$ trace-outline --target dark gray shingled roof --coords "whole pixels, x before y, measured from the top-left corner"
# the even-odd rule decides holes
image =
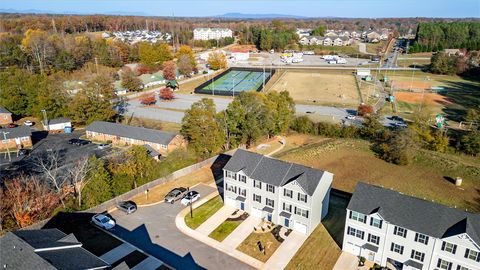
[[[67,270],[92,269],[101,269],[109,266],[107,263],[83,248],[73,234],[67,235],[57,229],[43,229],[41,230],[30,230],[10,232],[0,239],[0,265],[6,265],[8,269],[63,269]]]
[[[283,186],[292,181],[296,180],[308,195],[312,196],[324,173],[324,171],[319,170],[304,166],[275,159],[255,153],[240,149],[239,148],[223,168],[226,170],[235,172],[242,171],[251,178],[276,186]]]
[[[0,140],[4,140],[4,136],[3,132],[4,132],[8,133],[5,135],[7,139],[12,139],[16,138],[25,137],[31,136],[31,131],[30,127],[26,126],[18,126],[20,127],[10,128],[0,129]]]
[[[411,230],[437,238],[442,238],[462,233],[466,233],[478,244],[480,244],[480,214],[471,213],[448,207],[440,204],[406,195],[396,191],[360,182],[359,182],[348,205],[347,209],[366,214],[378,213],[382,218],[391,223],[405,228]]]
[[[86,129],[88,131],[106,134],[112,135],[145,141],[159,144],[168,145],[177,134],[173,133],[139,127],[130,126],[108,122],[100,121],[95,121],[88,125]]]
[[[4,113],[11,114],[11,112],[6,109],[5,108],[0,106],[0,113]]]

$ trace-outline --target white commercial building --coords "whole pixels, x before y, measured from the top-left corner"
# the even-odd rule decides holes
[[[194,40],[210,40],[215,39],[215,40],[224,38],[229,37],[233,37],[233,33],[231,29],[225,28],[195,28],[193,32],[194,34]]]
[[[343,244],[343,250],[357,256],[363,256],[368,260],[390,269],[427,270],[441,269],[450,270],[480,270],[480,215],[462,211],[439,204],[406,195],[392,190],[359,182],[347,208],[347,212]]]

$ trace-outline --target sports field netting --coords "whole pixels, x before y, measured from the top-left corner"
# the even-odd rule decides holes
[[[227,94],[229,95],[237,92],[248,91],[258,91],[263,84],[264,76],[263,71],[239,70],[229,70],[224,74],[216,78],[211,82],[197,90],[200,92],[204,93]],[[265,83],[268,82],[271,75],[270,71],[265,71]]]

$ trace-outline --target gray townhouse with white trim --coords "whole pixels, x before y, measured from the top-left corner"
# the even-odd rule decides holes
[[[348,205],[343,243],[343,250],[392,269],[406,269],[425,270],[435,269],[458,270],[480,270],[480,215],[463,211],[436,203],[409,196],[393,190],[359,182]]]
[[[245,211],[253,216],[261,218],[305,234],[310,234],[328,213],[329,198],[333,177],[332,173],[315,169],[301,165],[279,160],[244,150],[238,149],[224,167],[224,203]]]

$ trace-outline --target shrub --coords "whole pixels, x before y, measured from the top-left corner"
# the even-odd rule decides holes
[[[164,100],[170,100],[174,99],[173,89],[166,87],[164,89],[163,87],[160,91],[159,97]]]

